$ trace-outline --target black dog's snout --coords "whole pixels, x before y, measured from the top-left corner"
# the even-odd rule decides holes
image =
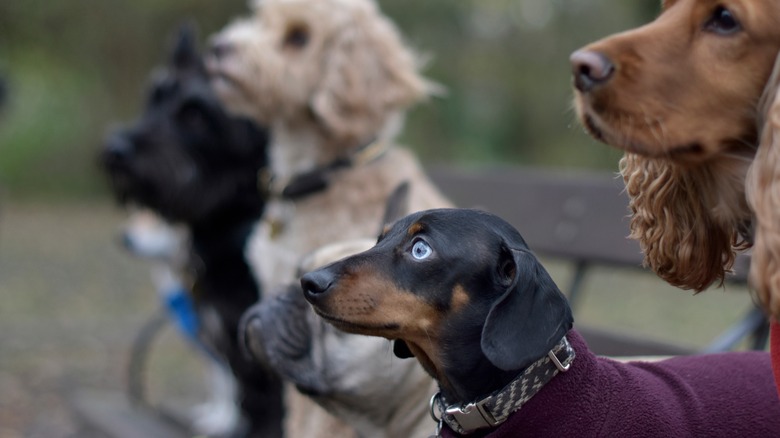
[[[105,142],[103,152],[103,157],[107,164],[112,165],[120,164],[126,161],[132,153],[133,149],[133,143],[126,135],[120,134],[113,134]]]
[[[334,281],[334,277],[327,269],[322,269],[313,271],[306,274],[301,277],[301,286],[307,298],[313,298],[321,295],[328,291]]]
[[[615,67],[608,57],[601,53],[595,51],[585,50],[577,50],[570,57],[575,88],[583,93],[591,90],[595,87],[608,81],[615,71]]]

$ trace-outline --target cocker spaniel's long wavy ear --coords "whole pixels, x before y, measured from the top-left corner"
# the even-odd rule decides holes
[[[626,152],[620,163],[620,168],[630,200],[629,206],[632,212],[630,224],[630,237],[638,240],[645,257],[645,264],[668,283],[681,288],[702,291],[715,282],[722,282],[737,256],[735,250],[744,248],[739,231],[742,225],[733,213],[717,211],[732,209],[746,208],[743,192],[734,188],[743,186],[743,181],[729,181],[728,173],[739,175],[728,162],[720,162],[716,160],[712,163],[694,167],[685,167],[666,159],[650,158]]]
[[[760,143],[753,164],[748,173],[746,184],[748,201],[754,213],[754,223],[755,231],[750,273],[750,282],[759,301],[774,318],[780,319],[780,56],[777,57],[774,70],[759,104]]]
[[[360,142],[368,140],[380,129],[392,113],[402,111],[425,97],[435,89],[434,85],[423,78],[418,71],[420,64],[412,51],[405,47],[397,28],[379,12],[373,3],[367,3],[366,7],[356,11],[350,22],[343,27],[327,45],[321,81],[310,102],[311,113],[319,120],[330,135],[342,142]]]

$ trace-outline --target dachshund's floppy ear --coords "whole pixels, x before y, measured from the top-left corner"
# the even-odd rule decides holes
[[[567,300],[534,255],[527,250],[507,249],[510,266],[514,264],[514,277],[506,291],[494,303],[486,319],[481,338],[482,351],[493,364],[503,370],[518,370],[526,367],[549,352],[572,327],[573,319]]]

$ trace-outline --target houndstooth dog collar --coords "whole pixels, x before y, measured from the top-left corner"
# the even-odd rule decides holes
[[[460,434],[468,434],[478,429],[498,426],[506,420],[510,414],[519,409],[558,373],[568,371],[576,355],[574,350],[565,335],[554,348],[546,355],[530,365],[512,381],[503,388],[476,402],[447,405],[439,391],[431,399],[431,415],[438,424],[436,431],[438,437],[442,422],[446,423],[450,428]],[[437,419],[435,411],[437,407],[442,416]]]

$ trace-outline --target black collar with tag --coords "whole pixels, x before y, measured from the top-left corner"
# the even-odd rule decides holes
[[[294,201],[322,191],[328,187],[332,174],[341,169],[361,165],[372,161],[382,156],[386,149],[386,145],[384,141],[374,140],[356,149],[349,155],[337,158],[326,164],[295,176],[280,190],[274,190],[274,177],[267,168],[258,173],[258,186],[270,197],[277,197],[287,200]]]

